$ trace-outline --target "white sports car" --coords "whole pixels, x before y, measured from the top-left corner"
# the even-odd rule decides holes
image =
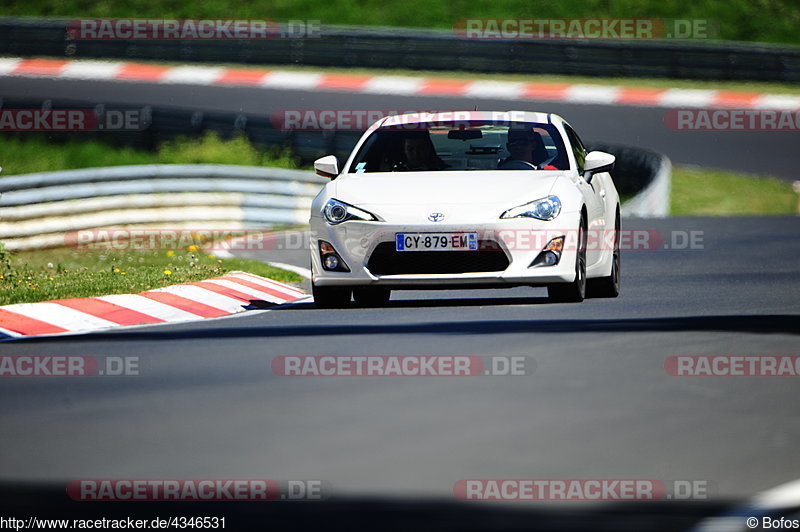
[[[315,304],[321,307],[344,307],[353,299],[363,306],[377,306],[388,302],[391,290],[537,286],[546,286],[552,301],[579,302],[586,297],[617,297],[620,284],[620,200],[610,174],[615,156],[597,151],[587,153],[577,133],[560,117],[553,114],[526,112],[468,112],[420,113],[385,117],[368,128],[342,167],[333,155],[316,160],[315,172],[331,179],[313,201],[310,220],[312,285]]]

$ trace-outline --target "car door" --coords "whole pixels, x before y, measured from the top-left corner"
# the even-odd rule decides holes
[[[601,260],[602,248],[598,243],[603,241],[596,236],[602,235],[605,227],[605,208],[603,184],[601,180],[591,180],[591,184],[584,179],[584,163],[587,152],[583,143],[575,131],[569,125],[564,124],[568,139],[576,161],[578,174],[577,185],[583,196],[587,207],[589,238],[587,250],[587,266],[591,266]]]

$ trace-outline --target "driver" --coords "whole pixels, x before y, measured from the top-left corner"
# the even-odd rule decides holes
[[[502,160],[498,166],[499,168],[513,161],[521,161],[529,163],[535,168],[534,155],[540,136],[530,129],[509,129],[507,139],[507,148],[510,154],[509,158]]]
[[[531,165],[532,169],[549,170],[558,170],[554,165],[546,164],[540,168],[538,165],[542,162],[541,158],[536,163],[536,155],[537,151],[546,151],[543,145],[541,136],[536,132],[531,129],[510,128],[508,131],[507,142],[506,146],[511,156],[499,162],[498,167],[500,169],[507,165],[511,168],[516,169],[521,169],[519,164],[510,164],[519,161]]]

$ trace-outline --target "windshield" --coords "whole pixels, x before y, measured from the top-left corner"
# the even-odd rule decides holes
[[[352,164],[350,172],[356,173],[419,171],[522,170],[569,170],[569,162],[563,140],[555,126],[547,123],[519,122],[509,123],[455,122],[431,125],[421,124],[407,124],[403,126],[382,128],[375,131],[362,146]]]

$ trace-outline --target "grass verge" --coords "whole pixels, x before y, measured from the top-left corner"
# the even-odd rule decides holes
[[[169,163],[176,164],[199,164],[204,163],[231,164],[288,168],[298,168],[297,162],[287,151],[275,150],[264,152],[258,150],[243,137],[224,140],[214,133],[209,133],[199,139],[178,139],[164,143],[154,152],[126,147],[113,146],[99,141],[82,139],[78,136],[63,143],[50,142],[45,134],[34,134],[0,137],[0,163],[4,176],[38,172],[53,171],[82,168],[124,165]]]
[[[798,203],[798,195],[794,192],[790,183],[773,178],[697,168],[673,167],[671,198],[671,214],[701,216],[705,215],[720,216],[743,215],[789,215],[797,213]]]
[[[468,18],[506,18],[545,19],[582,18],[605,19],[625,18],[696,19],[706,20],[719,29],[718,37],[722,39],[782,43],[800,43],[800,34],[796,31],[800,23],[800,6],[795,0],[729,0],[725,2],[666,2],[658,0],[562,0],[555,2],[536,0],[438,0],[405,0],[401,2],[388,2],[381,0],[254,0],[250,2],[230,2],[223,0],[141,0],[134,3],[104,1],[100,2],[87,2],[83,0],[28,0],[24,2],[5,2],[4,16],[82,17],[191,18],[213,19],[223,18],[267,18],[280,21],[295,19],[316,19],[326,24],[410,27],[451,29],[458,20]]]
[[[303,279],[294,273],[279,269],[257,261],[237,258],[221,259],[190,247],[187,251],[89,251],[64,248],[10,253],[0,250],[0,305],[79,297],[86,297],[125,293],[134,293],[180,283],[197,281],[221,275],[226,272],[241,270],[283,282],[299,282]]]

